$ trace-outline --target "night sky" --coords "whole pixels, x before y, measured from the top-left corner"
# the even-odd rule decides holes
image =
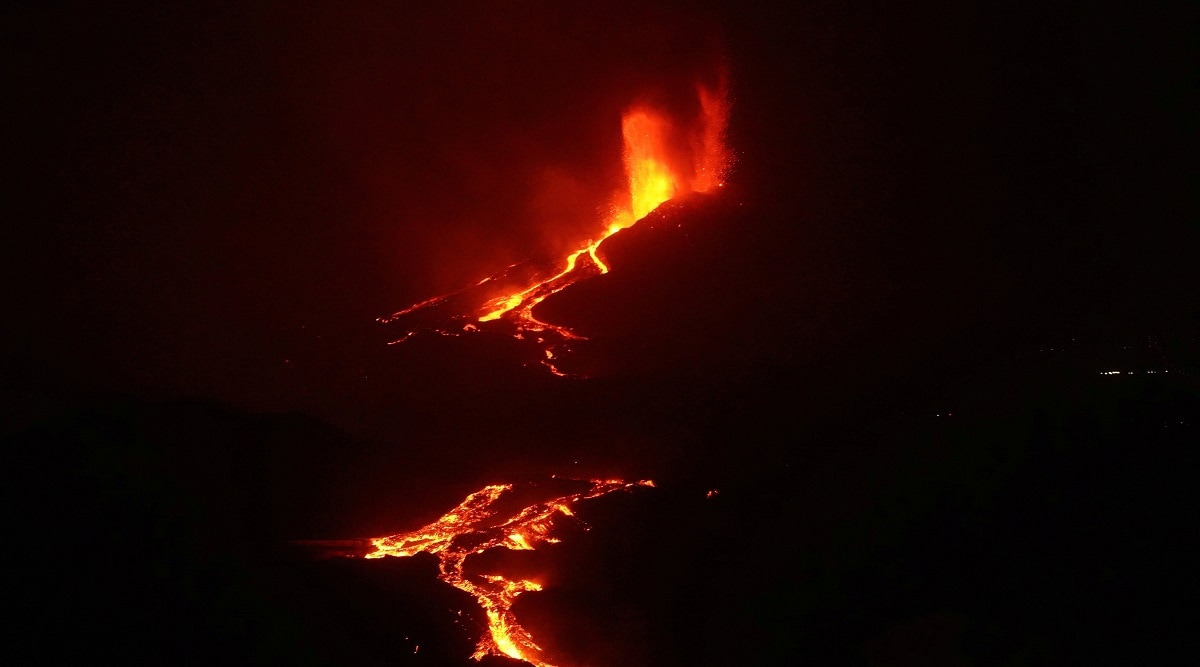
[[[209,2],[190,5],[16,2],[3,9],[8,217],[4,257],[3,429],[26,568],[40,572],[23,591],[32,650],[47,651],[65,633],[67,655],[131,656],[139,627],[155,637],[140,649],[153,658],[335,664],[387,656],[395,626],[429,637],[432,665],[462,654],[429,570],[328,568],[288,550],[288,540],[360,537],[410,528],[499,477],[595,473],[666,480],[658,499],[596,510],[595,533],[620,537],[600,555],[572,555],[618,582],[569,585],[528,608],[532,618],[564,617],[592,630],[555,640],[599,664],[793,663],[952,664],[1135,657],[1171,616],[1166,592],[1187,589],[1173,537],[1192,524],[1171,513],[1188,504],[1184,471],[1195,471],[1197,339],[1196,94],[1189,37],[1196,26],[1180,5],[882,6],[820,2],[770,10],[725,3],[338,3]],[[596,335],[591,380],[559,380],[519,364],[503,343],[435,339],[401,351],[374,318],[475,282],[519,260],[560,256],[593,231],[622,182],[620,113],[637,99],[694,113],[694,85],[728,72],[733,110],[727,139],[738,160],[719,199],[684,202],[665,215],[691,235],[648,230],[613,245],[627,268],[553,306],[554,312]],[[770,592],[746,591],[738,576],[759,565],[780,578]],[[746,525],[771,536],[756,556],[730,544]],[[1112,385],[1096,384],[1109,369],[1174,372]],[[741,652],[704,642],[727,630]],[[661,565],[682,543],[688,555],[671,571]],[[103,558],[65,546],[94,543]],[[701,502],[717,486],[724,506]],[[361,622],[386,607],[389,621]]]

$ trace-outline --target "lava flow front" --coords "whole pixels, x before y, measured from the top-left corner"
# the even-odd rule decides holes
[[[514,265],[455,294],[434,297],[379,320],[384,323],[398,322],[407,325],[405,334],[392,343],[400,343],[423,331],[453,336],[489,330],[536,344],[543,356],[538,361],[555,374],[564,375],[554,360],[574,342],[586,338],[564,327],[537,319],[532,310],[548,297],[581,280],[610,271],[597,252],[604,240],[642,219],[661,204],[677,196],[697,192],[710,192],[723,185],[722,181],[733,160],[723,141],[729,113],[724,82],[715,89],[697,86],[698,117],[675,123],[666,112],[648,105],[634,105],[623,114],[622,123],[627,190],[615,203],[598,236],[584,241],[554,269],[552,275],[516,275],[524,265]],[[414,315],[432,308],[465,308],[467,313],[451,311],[449,317],[435,317],[431,324],[423,325],[414,321]],[[492,288],[515,283],[525,286],[495,295]],[[472,300],[482,295],[482,305]]]
[[[471,494],[461,503],[439,519],[424,527],[410,532],[371,539],[376,550],[365,558],[380,558],[386,556],[408,557],[420,553],[434,554],[439,560],[440,579],[475,597],[486,614],[489,634],[479,640],[473,659],[478,660],[489,654],[504,655],[542,667],[550,667],[550,663],[542,659],[543,649],[535,644],[529,632],[518,623],[511,609],[517,596],[524,592],[541,590],[541,585],[533,581],[509,579],[495,573],[473,578],[464,572],[464,562],[468,556],[493,549],[532,550],[542,543],[554,543],[558,541],[551,533],[557,516],[575,516],[571,506],[580,501],[641,486],[654,486],[652,481],[590,480],[584,490],[533,503],[503,514],[497,507],[499,499],[514,488],[512,484],[491,485]]]

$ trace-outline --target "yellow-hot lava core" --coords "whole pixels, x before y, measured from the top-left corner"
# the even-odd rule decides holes
[[[512,550],[534,550],[541,544],[558,542],[551,534],[557,516],[575,516],[570,506],[581,501],[618,491],[654,485],[651,481],[626,482],[621,480],[583,480],[587,489],[535,503],[503,515],[496,505],[503,495],[513,489],[512,484],[491,485],[469,495],[460,504],[432,523],[413,531],[369,540],[376,549],[365,558],[381,558],[385,556],[409,557],[419,553],[430,553],[439,559],[439,579],[471,595],[478,601],[487,618],[488,634],[479,640],[473,658],[478,660],[487,655],[504,655],[541,667],[552,667],[543,657],[543,650],[517,621],[511,609],[516,599],[523,592],[542,590],[541,584],[521,579],[511,580],[499,574],[488,574],[472,577],[464,572],[464,563],[468,556],[497,548]]]

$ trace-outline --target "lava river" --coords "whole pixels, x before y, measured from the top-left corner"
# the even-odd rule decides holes
[[[489,485],[472,494],[436,521],[414,531],[371,539],[375,551],[367,554],[365,558],[381,558],[387,556],[407,557],[422,553],[434,555],[439,559],[439,579],[475,597],[486,614],[489,633],[480,639],[473,657],[477,660],[487,655],[505,655],[541,667],[551,667],[543,658],[544,651],[518,622],[512,610],[516,598],[524,592],[541,590],[540,583],[521,579],[509,579],[499,574],[469,575],[464,572],[464,562],[469,556],[495,549],[532,550],[542,544],[559,542],[553,535],[555,520],[574,516],[573,506],[582,501],[615,492],[653,485],[651,481],[592,480],[578,482],[587,485],[585,489],[508,511],[502,510],[499,500],[514,489],[512,484]]]

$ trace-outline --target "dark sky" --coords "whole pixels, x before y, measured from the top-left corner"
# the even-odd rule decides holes
[[[728,66],[735,104],[729,140],[740,161],[731,181],[754,212],[744,232],[769,254],[742,263],[796,266],[773,275],[800,282],[821,274],[838,286],[826,305],[863,328],[900,326],[902,338],[939,332],[950,345],[990,331],[1026,339],[1113,327],[1138,333],[1195,321],[1194,198],[1195,95],[1186,73],[1188,21],[1171,6],[1104,9],[1053,3],[1024,8],[843,6],[831,2],[768,11],[718,3],[604,3],[579,7],[536,1],[501,10],[489,3],[330,3],[297,9],[290,3],[201,3],[184,9],[149,3],[103,8],[86,3],[21,3],[6,10],[11,203],[5,250],[9,379],[21,397],[13,412],[77,392],[122,391],[206,396],[259,408],[294,408],[281,368],[284,360],[319,336],[353,343],[374,317],[473,281],[511,262],[559,251],[593,223],[620,181],[619,112],[638,97],[686,106],[694,80]],[[772,307],[798,321],[817,316],[787,302]]]

